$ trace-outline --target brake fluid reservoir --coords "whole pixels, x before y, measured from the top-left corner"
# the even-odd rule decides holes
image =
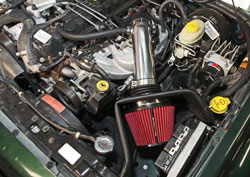
[[[187,44],[193,44],[200,40],[204,34],[205,30],[205,26],[204,22],[198,19],[195,19],[186,24],[184,28],[182,30],[179,35],[179,39],[182,43]]]

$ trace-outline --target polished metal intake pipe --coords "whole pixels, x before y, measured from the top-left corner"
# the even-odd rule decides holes
[[[133,35],[134,58],[135,60],[135,81],[133,85],[136,87],[137,86],[152,85],[156,85],[157,84],[155,72],[155,67],[152,50],[150,32],[150,28],[148,20],[144,18],[139,18],[133,21],[132,35]]]

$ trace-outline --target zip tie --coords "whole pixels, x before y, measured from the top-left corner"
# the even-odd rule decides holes
[[[75,138],[78,139],[81,134],[82,133],[78,132],[75,134]]]

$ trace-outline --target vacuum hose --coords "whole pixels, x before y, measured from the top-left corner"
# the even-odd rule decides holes
[[[126,34],[130,31],[126,28],[123,28],[113,29],[105,31],[92,33],[88,34],[73,34],[65,31],[61,26],[62,25],[57,24],[56,27],[58,33],[65,38],[74,41],[79,41],[90,40],[104,38],[115,36],[121,34]]]

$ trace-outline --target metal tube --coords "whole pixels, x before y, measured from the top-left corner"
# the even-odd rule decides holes
[[[100,18],[93,13],[91,12],[87,9],[75,3],[69,3],[69,4],[77,7],[91,15],[95,18],[103,23],[104,21],[104,20]]]
[[[99,26],[84,16],[80,13],[68,6],[67,9],[68,9],[82,18],[94,26],[97,31],[99,31]]]
[[[97,11],[92,8],[91,8],[80,1],[78,0],[76,0],[76,2],[88,9],[100,16],[106,20],[107,20],[114,26],[114,27],[119,28],[112,20],[110,20],[109,21],[107,17]]]
[[[153,4],[157,6],[161,6],[162,5],[158,3],[151,0],[146,0],[147,2]]]
[[[153,84],[157,84],[155,73],[155,68],[151,44],[151,38],[149,32],[149,27],[147,19],[141,18],[134,20],[134,26],[132,30],[133,38],[134,53],[135,63],[135,76],[136,86],[149,85]]]

